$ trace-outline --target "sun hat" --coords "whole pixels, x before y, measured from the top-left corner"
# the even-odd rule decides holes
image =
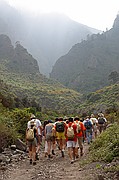
[[[30,118],[32,119],[35,118],[35,115],[33,114],[32,113]]]

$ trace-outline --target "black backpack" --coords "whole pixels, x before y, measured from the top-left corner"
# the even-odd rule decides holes
[[[102,124],[102,126],[105,122],[105,119],[102,117],[101,116],[98,120],[98,124]]]
[[[56,131],[59,132],[64,132],[65,128],[64,126],[64,122],[57,122],[56,125]]]

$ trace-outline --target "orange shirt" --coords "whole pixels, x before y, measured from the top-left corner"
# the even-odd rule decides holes
[[[83,135],[83,131],[87,130],[86,129],[83,123],[82,122],[78,122],[80,123],[81,130],[78,134],[77,132],[77,137],[82,137]]]

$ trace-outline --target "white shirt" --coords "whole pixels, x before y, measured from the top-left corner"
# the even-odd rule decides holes
[[[90,118],[90,119],[92,122],[92,124],[97,124],[98,122],[99,121],[95,118]]]
[[[42,125],[40,120],[38,119],[33,119],[29,121],[28,120],[27,127],[28,128],[30,128],[30,122],[33,121],[36,123],[36,126],[38,130],[38,135],[42,135],[41,129],[40,128]]]

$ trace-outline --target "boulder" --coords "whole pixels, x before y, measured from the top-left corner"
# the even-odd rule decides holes
[[[25,143],[18,138],[16,141],[16,148],[22,151],[26,151],[27,147]]]

